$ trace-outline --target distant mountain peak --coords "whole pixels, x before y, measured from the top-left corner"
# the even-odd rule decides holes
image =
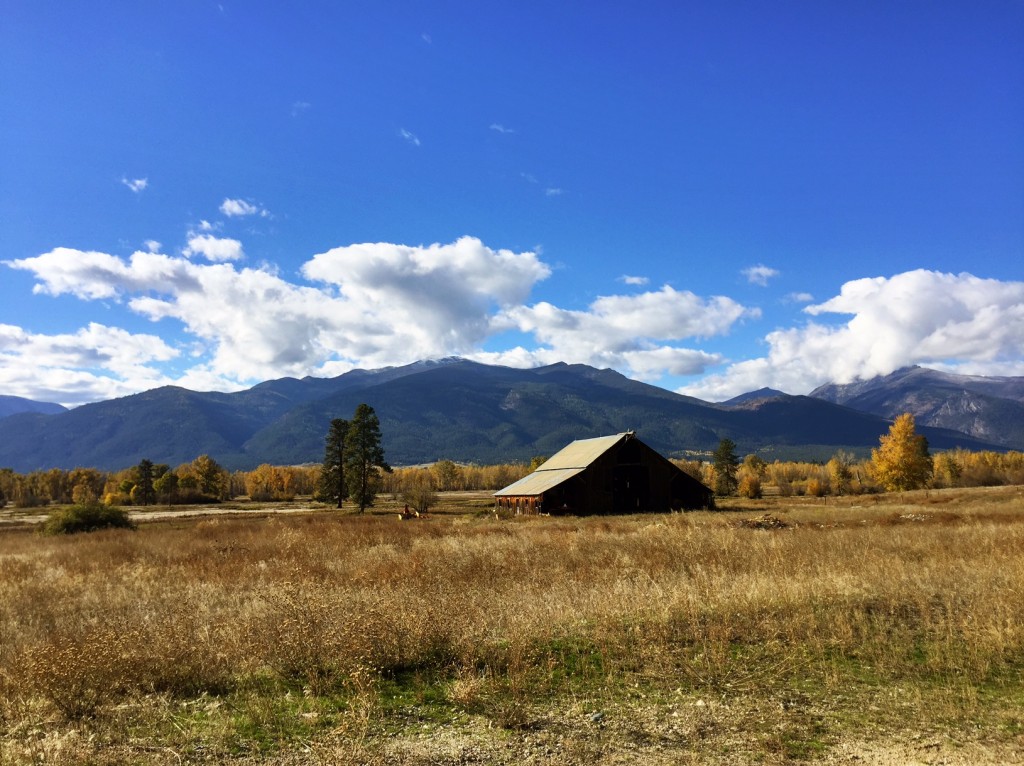
[[[934,370],[916,365],[899,369],[887,374],[843,384],[830,383],[817,387],[809,396],[891,419],[905,412],[913,414],[918,424],[956,430],[974,437],[1017,449],[1024,443],[1024,377],[994,377],[972,376]]]
[[[67,411],[67,408],[59,404],[48,402],[42,402],[15,396],[0,395],[0,418],[24,412],[43,414],[56,414]]]
[[[767,387],[764,387],[753,391],[742,394],[720,403],[720,405],[729,407],[742,406],[748,406],[754,403],[789,396],[785,392]]]

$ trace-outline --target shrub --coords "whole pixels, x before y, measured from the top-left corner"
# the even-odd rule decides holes
[[[26,492],[15,496],[14,501],[15,508],[31,508],[40,507],[48,504],[48,499],[40,496],[32,492]]]
[[[758,499],[762,497],[762,488],[760,479],[755,475],[745,474],[740,481],[738,489],[738,494],[742,497],[750,499]]]
[[[121,528],[134,529],[135,527],[127,512],[120,508],[103,505],[97,502],[90,502],[59,510],[50,514],[43,526],[43,533],[53,535],[95,531],[107,528]]]
[[[108,506],[119,506],[128,504],[131,502],[131,498],[126,494],[122,492],[108,492],[103,496],[102,503]]]
[[[823,497],[828,494],[829,488],[828,483],[818,478],[813,478],[808,480],[806,487],[806,494],[815,497]]]

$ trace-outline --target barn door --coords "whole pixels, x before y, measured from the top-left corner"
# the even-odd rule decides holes
[[[650,510],[650,484],[649,469],[642,465],[620,465],[613,468],[613,505],[616,513],[633,513]]]

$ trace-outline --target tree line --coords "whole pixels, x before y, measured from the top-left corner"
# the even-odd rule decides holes
[[[362,404],[350,420],[334,419],[326,435],[324,461],[321,465],[297,466],[261,465],[250,471],[229,472],[207,454],[173,468],[144,459],[137,465],[121,471],[105,472],[91,468],[53,469],[22,474],[0,468],[0,506],[9,502],[20,507],[100,502],[111,506],[212,503],[245,496],[254,501],[288,501],[308,496],[335,507],[347,500],[364,510],[380,492],[421,511],[432,505],[434,493],[450,491],[496,491],[525,476],[546,459],[539,455],[531,461],[482,466],[441,460],[429,465],[387,469],[380,443],[379,421],[372,408]],[[914,489],[1024,484],[1024,453],[952,450],[930,455],[926,440],[916,433],[912,415],[901,415],[867,460],[839,450],[828,462],[766,461],[754,453],[739,459],[734,442],[724,438],[709,460],[672,460],[679,467],[723,496],[759,497],[768,489],[780,495],[843,495]]]
[[[841,449],[825,464],[793,461],[768,463],[756,455],[747,455],[741,462],[735,452],[735,444],[729,439],[722,439],[711,461],[674,461],[684,470],[714,489],[719,496],[738,495],[750,498],[761,497],[766,487],[773,487],[778,494],[822,496],[902,491],[926,488],[949,488],[1024,484],[1024,453],[1018,451],[998,452],[989,451],[975,452],[957,449],[931,455],[925,437],[916,433],[915,420],[909,412],[896,417],[887,434],[881,436],[878,447],[872,450],[870,459],[860,459]]]

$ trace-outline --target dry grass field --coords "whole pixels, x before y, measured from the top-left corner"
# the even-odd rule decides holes
[[[107,764],[134,763],[586,764],[907,763],[985,764],[1024,763],[1024,487],[1006,487],[820,499],[794,497],[725,501],[721,512],[605,518],[495,519],[486,495],[446,495],[431,517],[402,522],[387,503],[365,515],[239,503],[223,515],[138,513],[139,529],[56,538],[37,535],[30,516],[0,518],[0,763]]]

